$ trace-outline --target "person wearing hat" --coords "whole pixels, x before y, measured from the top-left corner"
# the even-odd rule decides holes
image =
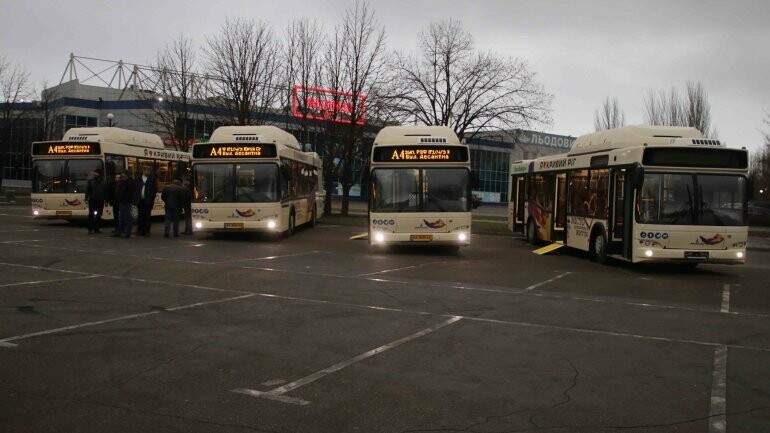
[[[89,234],[94,233],[100,233],[101,218],[104,206],[105,198],[105,185],[101,168],[96,168],[88,181],[85,198],[88,204],[88,230]]]

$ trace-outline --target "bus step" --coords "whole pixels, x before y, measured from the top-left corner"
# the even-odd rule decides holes
[[[564,246],[563,242],[559,241],[533,251],[535,254],[542,255],[551,252],[560,248]]]

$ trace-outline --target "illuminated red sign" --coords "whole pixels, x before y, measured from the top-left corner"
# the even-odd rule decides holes
[[[306,105],[307,109],[307,118],[311,119],[329,121],[340,123],[352,123],[354,95],[352,93],[335,91],[321,88],[296,85],[293,91],[293,99],[292,110],[294,116],[300,118],[304,117],[302,107]],[[358,95],[357,110],[355,123],[361,125],[364,123],[365,116],[365,101],[366,97],[363,95]]]

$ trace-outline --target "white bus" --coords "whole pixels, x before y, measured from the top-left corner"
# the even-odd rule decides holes
[[[166,150],[160,137],[156,135],[114,127],[94,127],[90,128],[70,128],[61,141],[36,142],[32,144],[32,187],[31,200],[33,217],[37,218],[83,219],[87,219],[88,205],[85,200],[88,178],[97,169],[101,169],[107,181],[117,174],[127,169],[134,179],[140,175],[142,166],[152,166],[157,179],[159,192],[176,177],[186,175],[190,158],[189,153],[170,150]],[[152,212],[153,216],[164,215],[164,206],[158,193]],[[102,219],[114,219],[113,208],[106,202]]]
[[[730,149],[717,140],[704,138],[696,128],[651,126],[627,126],[578,137],[568,153],[512,163],[508,219],[509,229],[524,233],[528,241],[535,244],[541,241],[556,242],[588,252],[591,259],[603,263],[610,257],[633,262],[668,261],[694,266],[699,263],[743,264],[745,259],[748,232],[747,197],[748,154],[745,149]]]
[[[322,215],[323,210],[322,171],[321,160],[315,152],[304,152],[293,135],[274,126],[228,126],[216,128],[207,143],[196,143],[193,147],[192,171],[194,188],[192,210],[195,231],[221,232],[226,231],[261,231],[282,233],[287,237],[291,235],[297,225],[306,224],[313,226]]]
[[[370,165],[369,240],[371,245],[390,245],[400,243],[423,243],[442,244],[456,247],[469,245],[471,235],[472,185],[474,177],[471,172],[469,147],[461,142],[451,128],[440,126],[395,126],[383,128],[376,137],[372,147]]]

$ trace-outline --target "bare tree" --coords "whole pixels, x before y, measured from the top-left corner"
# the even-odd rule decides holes
[[[342,148],[341,156],[342,164],[339,178],[342,188],[341,215],[348,215],[350,187],[357,181],[353,178],[355,162],[363,160],[369,149],[362,140],[364,126],[366,122],[364,97],[369,98],[376,94],[376,90],[384,74],[386,63],[385,29],[376,20],[374,12],[366,2],[357,1],[354,7],[346,10],[343,15],[341,26],[337,29],[342,35],[342,64],[341,85],[348,98],[345,104],[346,113],[349,117],[349,121],[343,125]]]
[[[296,112],[301,120],[302,134],[301,142],[305,143],[309,142],[308,129],[308,121],[311,111],[309,105],[313,92],[309,89],[321,86],[323,64],[322,63],[323,49],[325,42],[325,35],[322,26],[317,22],[304,18],[291,21],[286,30],[285,59],[286,88],[284,105],[287,109],[296,103]],[[299,89],[294,88],[299,85]]]
[[[449,20],[430,24],[427,29],[419,34],[419,53],[415,56],[397,54],[394,68],[398,90],[393,97],[394,109],[402,113],[402,118],[407,121],[413,120],[427,125],[444,125],[452,127],[461,139],[469,132],[499,129],[511,129],[536,123],[550,123],[550,106],[553,98],[536,80],[536,76],[522,60],[503,57],[475,50],[472,35],[464,29],[459,21]]]
[[[202,87],[205,79],[197,72],[196,53],[191,39],[181,35],[163,50],[158,53],[156,62],[152,67],[155,71],[157,77],[150,92],[137,92],[139,98],[149,102],[150,114],[143,116],[145,120],[170,139],[177,149],[187,151],[189,147],[189,139],[194,139],[188,128],[189,121],[194,118],[192,111],[193,103],[199,103],[203,98]]]
[[[625,114],[620,108],[620,107],[617,97],[613,97],[611,100],[608,95],[602,105],[601,109],[595,109],[594,120],[595,131],[598,131],[617,128],[625,125]]]
[[[321,135],[321,144],[324,150],[323,164],[324,186],[326,196],[324,214],[331,214],[333,186],[335,181],[338,177],[342,161],[341,124],[335,121],[338,119],[343,85],[344,49],[343,51],[344,37],[338,26],[326,43],[323,56],[324,67],[322,71],[322,79],[323,87],[330,91],[328,95],[331,99],[331,112],[325,113],[331,121],[323,122],[323,131]]]
[[[63,131],[59,129],[62,121],[61,116],[69,111],[60,100],[61,96],[60,88],[56,86],[49,88],[48,83],[44,81],[41,84],[41,98],[38,102],[37,107],[42,123],[42,135],[41,139],[48,141],[60,139]]]
[[[711,127],[710,105],[706,91],[700,82],[687,81],[685,94],[681,96],[675,87],[668,94],[664,91],[657,92],[650,90],[645,100],[645,122],[651,125],[680,126],[687,126],[694,127],[701,131],[705,136],[716,137],[716,130]]]
[[[0,95],[1,99],[0,104],[0,183],[4,175],[5,167],[15,167],[15,161],[12,161],[11,148],[13,137],[13,132],[19,123],[30,111],[18,105],[31,97],[32,91],[29,72],[20,65],[11,65],[4,56],[0,56]]]
[[[269,110],[273,109],[279,97],[280,45],[268,24],[240,18],[227,19],[219,34],[208,39],[204,50],[208,59],[207,69],[219,79],[216,90],[218,103],[231,114],[229,122],[240,125],[261,124],[265,122]]]
[[[752,197],[765,201],[770,197],[770,193],[768,190],[770,187],[770,112],[766,112],[763,122],[767,129],[763,130],[764,142],[763,146],[752,156],[751,160],[750,175],[752,189],[751,193]]]

